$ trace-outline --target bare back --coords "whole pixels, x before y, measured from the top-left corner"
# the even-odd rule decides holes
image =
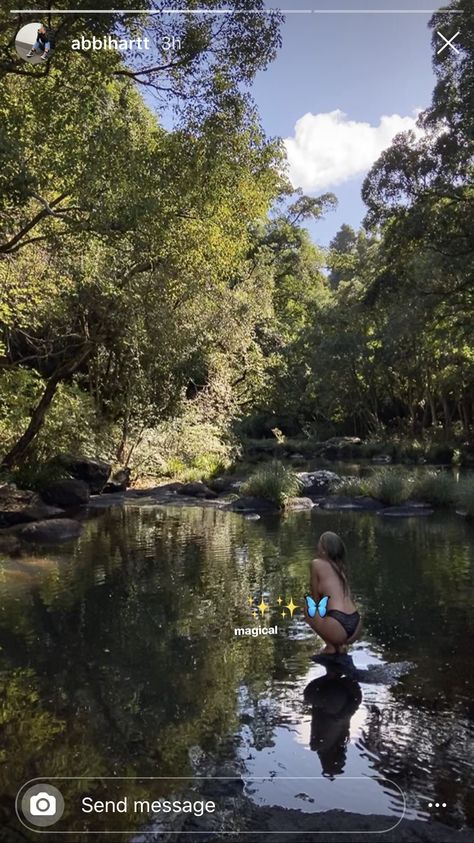
[[[342,579],[327,560],[318,558],[313,560],[310,564],[311,580],[311,589],[313,598],[318,600],[325,595],[330,597],[329,608],[338,610],[350,614],[357,611],[348,589],[345,593]]]

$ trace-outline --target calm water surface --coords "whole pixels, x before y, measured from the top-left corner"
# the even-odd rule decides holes
[[[407,817],[427,820],[430,815],[454,827],[474,826],[474,675],[471,664],[474,647],[474,528],[455,515],[391,521],[371,514],[303,512],[252,521],[208,507],[134,507],[105,511],[86,523],[82,538],[58,549],[43,549],[14,558],[0,557],[0,680],[3,703],[0,817],[11,826],[12,801],[20,784],[35,776],[166,776],[217,775],[256,777],[245,793],[258,806],[280,806],[310,813],[335,808],[401,817],[405,792]],[[324,671],[309,659],[320,646],[296,608],[292,620],[285,606],[291,598],[298,607],[307,588],[308,569],[320,532],[330,529],[342,533],[350,551],[351,581],[365,621],[364,637],[353,649],[357,666],[409,660],[414,668],[391,686],[321,681]],[[244,639],[234,636],[234,627],[256,625],[248,599],[263,596],[270,607],[265,623],[278,625],[278,635]],[[287,777],[323,776],[315,802],[302,782]],[[354,778],[371,776],[382,780],[365,788]],[[82,784],[74,780],[62,786],[65,798]],[[428,810],[429,801],[448,804],[446,809]]]

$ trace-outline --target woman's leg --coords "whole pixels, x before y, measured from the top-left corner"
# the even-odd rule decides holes
[[[362,625],[362,619],[360,618],[356,629],[354,633],[347,639],[346,644],[349,645],[353,643],[359,636],[361,631]]]
[[[340,652],[347,643],[347,635],[343,627],[336,619],[329,617],[321,618],[317,613],[314,618],[310,618],[305,610],[305,616],[307,621],[310,626],[324,641],[326,645],[323,652],[330,654],[334,654]]]

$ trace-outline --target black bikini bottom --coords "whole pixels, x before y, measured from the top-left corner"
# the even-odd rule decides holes
[[[350,614],[337,610],[327,610],[327,616],[336,619],[342,626],[347,634],[347,638],[350,638],[355,632],[360,620],[360,614],[356,611]]]

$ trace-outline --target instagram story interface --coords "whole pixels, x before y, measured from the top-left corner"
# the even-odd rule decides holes
[[[293,0],[281,8],[267,0],[143,0],[43,3],[32,8],[5,0],[0,11],[0,820],[4,843],[44,840],[202,843],[206,841],[474,841],[474,5],[471,0],[366,0]]]

